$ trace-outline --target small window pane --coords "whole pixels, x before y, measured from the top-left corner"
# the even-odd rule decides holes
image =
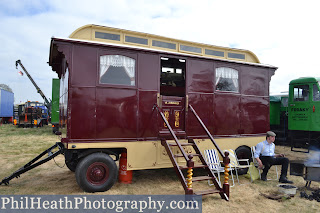
[[[225,67],[221,67],[216,69],[216,90],[221,91],[226,91],[239,92],[238,73],[238,71],[234,69]]]
[[[314,84],[313,87],[313,101],[320,101],[320,92],[317,84]]]
[[[309,86],[307,85],[299,85],[294,87],[294,101],[300,102],[303,101],[308,101],[309,99]]]
[[[245,55],[244,54],[232,53],[228,53],[228,58],[233,58],[240,59],[244,60],[245,59]]]
[[[126,42],[135,43],[139,44],[148,45],[148,39],[141,38],[129,36],[125,36],[125,40]]]
[[[98,38],[112,40],[120,41],[120,35],[116,34],[107,33],[99,32],[95,32],[95,37]]]
[[[152,40],[152,46],[156,46],[158,47],[170,49],[174,49],[175,51],[176,47],[176,44],[172,43],[165,42],[154,40]]]
[[[99,82],[103,84],[112,84],[129,85],[134,86],[135,84],[135,60],[131,58],[125,56],[117,55],[103,55],[105,56],[100,56],[100,78]]]
[[[180,50],[191,52],[200,53],[202,53],[202,49],[197,47],[188,46],[184,45],[180,45]]]
[[[220,51],[213,50],[207,49],[205,49],[205,54],[210,55],[222,57],[224,57],[224,52]]]

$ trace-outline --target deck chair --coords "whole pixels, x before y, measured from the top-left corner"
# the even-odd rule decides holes
[[[252,146],[251,149],[252,159],[255,167],[257,167],[259,171],[259,176],[261,180],[261,169],[258,168],[258,163],[256,159],[254,157],[255,150],[255,146]],[[276,174],[276,178],[275,180],[278,180],[279,179],[278,168],[277,170],[277,165],[273,165],[275,168]],[[274,179],[267,179],[269,180],[273,180]]]
[[[230,167],[231,168],[235,170],[237,179],[239,184],[240,184],[238,175],[238,171],[236,170],[241,169],[248,168],[250,176],[251,182],[253,181],[251,173],[251,169],[250,168],[251,166],[249,162],[249,159],[238,159],[236,154],[234,150],[232,149],[227,149],[229,150],[224,150],[224,152],[229,152],[230,164],[229,163]],[[238,162],[243,162],[247,163],[244,165],[242,165]]]
[[[217,173],[219,182],[221,185],[220,174],[222,172],[224,172],[224,168],[225,167],[221,166],[221,162],[218,155],[217,151],[215,149],[211,149],[209,150],[204,150],[204,153],[205,159],[208,165],[210,170],[212,170],[213,173]],[[231,186],[232,188],[235,184],[234,183],[234,178],[232,172],[231,173],[231,177],[233,185]],[[214,185],[210,183],[210,180],[208,180],[209,187],[210,186]],[[233,169],[231,168],[228,170],[230,171]]]

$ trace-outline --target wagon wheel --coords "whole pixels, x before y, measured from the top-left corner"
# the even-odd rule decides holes
[[[235,151],[238,158],[239,159],[249,159],[249,163],[250,162],[252,161],[252,157],[250,148],[243,146],[239,146],[241,147],[238,147]],[[238,174],[241,175],[246,174],[248,172],[248,168],[246,168],[238,170]],[[243,163],[245,162],[240,162],[240,164]]]
[[[86,192],[101,192],[109,190],[114,184],[117,180],[118,170],[116,165],[113,159],[109,155],[102,153],[94,153],[87,156],[81,160],[78,164],[76,168],[75,174],[78,185]]]

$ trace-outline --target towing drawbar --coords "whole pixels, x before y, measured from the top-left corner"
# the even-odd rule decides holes
[[[4,178],[0,183],[0,185],[4,184],[7,185],[10,183],[8,182],[14,178],[19,178],[21,174],[22,174],[38,166],[43,164],[43,163],[47,162],[60,154],[62,154],[64,151],[64,147],[62,143],[61,142],[57,142],[57,143],[46,150],[39,155],[35,158],[19,169],[12,174],[8,177]],[[48,154],[49,155],[45,158],[39,161],[38,160],[44,156],[44,155]],[[58,148],[58,150],[54,152],[51,152],[56,148]]]

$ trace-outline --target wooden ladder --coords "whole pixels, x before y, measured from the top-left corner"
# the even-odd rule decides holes
[[[155,104],[155,107],[159,113],[166,125],[170,133],[174,140],[174,142],[168,142],[166,137],[161,137],[161,143],[165,148],[171,161],[173,165],[177,175],[185,191],[185,194],[192,195],[207,195],[216,193],[220,194],[221,198],[228,201],[229,199],[228,171],[225,172],[226,176],[226,180],[222,187],[209,167],[206,162],[199,148],[194,140],[190,138],[187,139],[187,142],[179,142],[178,138],[166,119],[161,109]],[[207,190],[198,191],[194,191],[192,184],[194,182],[203,181],[207,181],[210,180],[213,182],[215,189],[211,189],[213,188],[208,186]],[[192,172],[194,168],[204,168],[206,176],[197,176],[193,177],[193,173]],[[183,147],[188,147],[188,146],[192,148],[192,154],[187,155]],[[178,158],[184,158],[187,165],[178,164]],[[195,164],[192,157],[197,157],[200,159],[200,163]],[[179,154],[175,154],[172,147],[178,147],[179,151]],[[228,157],[223,156],[225,164],[229,164],[228,160],[227,162]],[[187,177],[185,177],[184,170],[187,170]]]

